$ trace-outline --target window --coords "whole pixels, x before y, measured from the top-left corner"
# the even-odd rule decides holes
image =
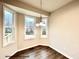
[[[14,32],[15,34],[14,30],[14,26],[15,28],[14,23],[14,12],[13,11],[8,9],[9,8],[4,7],[3,14],[4,18],[3,23],[3,46],[5,46],[9,44],[14,42],[14,34],[15,36]]]
[[[48,18],[47,17],[43,17],[42,20],[41,32],[41,38],[47,38],[48,34]]]
[[[35,17],[29,16],[25,16],[25,33],[24,31],[25,35],[25,39],[31,39],[35,38]]]

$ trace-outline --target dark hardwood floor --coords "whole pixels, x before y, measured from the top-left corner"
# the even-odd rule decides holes
[[[17,52],[16,54],[9,58],[10,59],[69,59],[67,58],[53,49],[49,47],[45,46],[37,46],[29,49]]]

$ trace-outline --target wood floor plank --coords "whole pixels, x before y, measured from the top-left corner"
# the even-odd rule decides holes
[[[37,46],[29,49],[28,49],[18,52],[14,55],[11,57],[9,58],[12,59],[69,59],[67,58],[53,49],[49,48],[51,47],[43,46]]]

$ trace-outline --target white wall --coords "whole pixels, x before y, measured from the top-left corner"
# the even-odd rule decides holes
[[[66,6],[57,10],[51,14],[49,21],[49,42],[52,47],[53,48],[54,48],[65,55],[73,58],[74,59],[79,59],[79,1],[75,1],[77,2],[74,2],[70,4],[69,4]]]

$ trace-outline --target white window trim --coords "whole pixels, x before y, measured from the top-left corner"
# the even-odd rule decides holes
[[[15,25],[15,14],[14,16],[15,12],[7,7],[3,6],[3,47],[7,46],[8,45],[13,44],[15,41],[15,29],[14,31]],[[12,29],[12,33],[10,35],[6,36],[5,35],[5,28],[6,26],[4,24],[4,10],[6,10],[12,13],[13,13],[13,22]],[[7,36],[8,37],[10,37],[8,40],[10,41],[6,41]],[[10,38],[11,38],[11,39],[10,40]]]
[[[25,27],[25,21],[26,17],[31,17],[32,16],[28,16],[30,15],[25,15],[24,20],[24,40],[25,40],[29,39],[27,40],[34,39],[35,39],[36,35],[36,27],[35,25],[34,31],[34,35],[26,35],[26,31],[27,27]],[[34,20],[36,24],[36,16],[35,18],[33,15],[32,18],[33,16],[35,19]]]
[[[48,38],[48,17],[44,17],[47,18],[47,22],[46,31],[46,35],[42,35],[42,31],[43,31],[41,26],[41,28],[40,32],[41,30],[41,37],[39,38],[44,39]]]

